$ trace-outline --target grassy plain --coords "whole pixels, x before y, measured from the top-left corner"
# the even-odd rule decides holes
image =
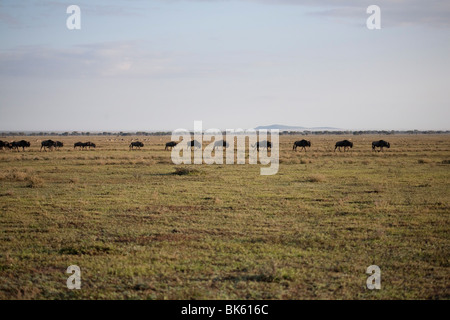
[[[450,135],[373,136],[309,136],[313,146],[306,152],[292,151],[292,142],[304,137],[280,136],[280,172],[272,176],[259,175],[260,165],[192,165],[193,173],[175,174],[176,168],[163,146],[171,137],[139,137],[145,146],[142,150],[128,151],[130,137],[53,137],[66,143],[60,151],[39,152],[41,137],[25,137],[33,146],[24,152],[0,151],[0,299],[364,299],[450,299],[450,186]],[[381,268],[381,290],[367,290],[365,268],[374,264]],[[69,290],[66,286],[68,265],[81,266],[82,290]],[[350,137],[355,145],[350,153],[333,152],[334,141]],[[371,152],[371,140],[390,140],[392,148],[382,153]],[[94,141],[99,148],[89,151],[72,150],[74,141]]]

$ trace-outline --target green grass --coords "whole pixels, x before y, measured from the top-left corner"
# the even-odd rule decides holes
[[[301,138],[281,136],[280,172],[272,176],[260,176],[260,165],[205,165],[175,166],[163,146],[170,138],[151,137],[141,151],[128,151],[129,141],[110,141],[105,138],[88,138],[100,147],[94,151],[73,151],[69,146],[55,152],[38,152],[39,141],[31,140],[32,148],[24,153],[0,151],[0,299],[382,299],[448,299],[450,295],[449,182],[450,136],[391,136],[384,138],[392,143],[391,149],[383,153],[373,153],[369,143],[379,137],[353,136],[355,145],[350,153],[333,152],[335,136],[309,137],[313,144],[306,154],[292,151],[292,142]],[[381,290],[366,290],[366,267],[376,264],[382,271]],[[69,290],[66,286],[68,265],[79,265],[82,273],[82,290]],[[66,138],[65,146],[73,145],[73,138]]]

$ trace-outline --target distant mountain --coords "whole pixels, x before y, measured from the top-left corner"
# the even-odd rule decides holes
[[[297,126],[291,126],[276,124],[272,124],[274,125],[263,126],[259,126],[254,129],[259,130],[264,129],[268,130],[273,129],[277,129],[281,131],[295,131],[314,130],[322,130],[320,131],[327,130],[340,130],[342,129],[331,127],[310,127],[312,128]]]

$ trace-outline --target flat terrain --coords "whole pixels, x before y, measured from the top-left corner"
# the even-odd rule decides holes
[[[22,137],[31,142],[31,148],[23,152],[0,151],[0,299],[357,299],[450,299],[450,186],[450,135],[357,136],[307,136],[313,146],[306,152],[292,151],[292,142],[305,137],[281,136],[279,173],[272,176],[259,175],[260,165],[209,165],[175,166],[164,146],[171,137],[138,137],[146,145],[142,150],[128,151],[131,137]],[[365,268],[377,264],[381,269],[381,290],[367,290]],[[81,268],[82,290],[69,290],[66,286],[68,265],[77,265]],[[65,145],[60,151],[39,152],[40,141],[48,138],[63,141]],[[334,141],[351,138],[355,145],[351,152],[333,152]],[[371,140],[389,140],[392,148],[381,153],[371,151]],[[94,141],[99,148],[89,151],[73,150],[73,142]],[[194,170],[175,174],[176,166]]]

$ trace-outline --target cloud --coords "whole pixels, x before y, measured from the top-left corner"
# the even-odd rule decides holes
[[[446,0],[328,0],[201,0],[158,0],[154,1],[132,0],[119,0],[112,3],[102,4],[84,0],[79,0],[76,4],[80,6],[84,12],[94,16],[106,16],[130,18],[137,17],[144,17],[149,10],[155,11],[159,5],[167,3],[186,2],[244,2],[265,5],[279,5],[302,6],[308,9],[309,14],[351,24],[361,22],[361,15],[366,16],[365,8],[373,4],[381,6],[383,26],[387,27],[419,25],[433,27],[450,27],[450,1]],[[23,6],[14,1],[3,1],[0,5],[0,23],[13,27],[24,26],[30,14],[19,14],[23,11]],[[70,0],[58,1],[31,1],[27,5],[28,11],[33,12],[30,8],[43,8],[56,10],[74,3]]]
[[[402,26],[419,25],[435,27],[450,27],[450,1],[446,0],[360,0],[261,0],[240,0],[259,4],[274,5],[294,5],[303,6],[311,10],[310,14],[332,18],[341,21],[343,19],[351,23],[361,19],[361,15],[366,15],[365,9],[370,5],[377,5],[381,8],[382,14],[382,19],[384,26]],[[205,1],[203,0],[186,0],[189,1]],[[215,0],[222,2],[223,0]]]
[[[0,25],[3,24],[9,27],[20,28],[25,28],[45,25],[46,21],[53,15],[58,14],[66,15],[66,9],[69,5],[76,4],[82,9],[82,13],[97,17],[133,18],[140,17],[145,17],[146,7],[143,2],[133,0],[129,1],[116,1],[112,3],[105,4],[93,3],[93,1],[79,0],[74,3],[72,0],[50,1],[28,1],[27,4],[19,3],[17,1],[5,0],[0,3]],[[152,8],[154,11],[156,8]]]
[[[346,19],[349,21],[361,20],[361,16],[369,5],[374,4],[378,5],[381,9],[382,23],[384,27],[414,26],[418,25],[432,27],[450,27],[450,2],[432,0],[427,2],[413,0],[407,1],[401,1],[383,0],[375,1],[362,1],[355,5],[348,4],[337,6],[330,5],[330,8],[313,10],[312,14],[320,16],[324,16],[334,18]]]
[[[201,77],[242,74],[253,67],[263,64],[267,57],[261,57],[257,60],[255,52],[245,52],[225,53],[214,57],[193,52],[168,51],[160,52],[148,50],[142,41],[117,41],[58,48],[38,45],[34,46],[21,46],[8,50],[0,51],[0,76],[25,76],[41,78],[146,78]]]
[[[73,46],[69,48],[55,48],[40,46],[23,46],[0,52],[0,75],[19,76],[54,77],[116,77],[120,76],[141,77],[169,76],[178,74],[184,71],[173,63],[173,56],[163,53],[154,53],[145,52],[137,42],[111,42],[98,44]]]

